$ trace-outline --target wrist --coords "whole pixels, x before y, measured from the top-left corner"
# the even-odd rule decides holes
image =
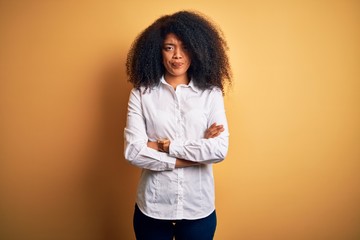
[[[157,142],[153,142],[149,141],[147,142],[147,146],[155,150],[159,151],[158,145]]]

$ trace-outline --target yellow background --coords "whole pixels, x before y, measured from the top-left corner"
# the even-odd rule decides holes
[[[223,30],[230,48],[229,52],[234,74],[234,84],[225,97],[226,107],[231,134],[229,154],[224,162],[215,166],[217,198],[218,224],[215,240],[360,240],[360,59],[360,1],[343,0],[247,1],[210,1],[202,0],[166,1],[162,0],[146,1],[31,1],[19,0],[15,1],[0,1],[0,239],[11,240],[98,240],[133,239],[132,218],[136,186],[140,171],[126,162],[123,157],[123,129],[125,125],[127,100],[131,86],[127,81],[124,64],[127,52],[136,35],[161,15],[184,9],[199,10],[212,18]]]

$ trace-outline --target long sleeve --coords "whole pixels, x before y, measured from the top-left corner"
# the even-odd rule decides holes
[[[206,163],[214,163],[222,161],[226,157],[228,149],[229,135],[228,126],[224,107],[224,103],[222,94],[220,90],[217,89],[213,91],[213,97],[210,106],[211,106],[210,113],[208,119],[208,128],[212,123],[222,124],[224,127],[224,131],[218,136],[214,138],[206,139],[205,138],[199,139],[190,139],[184,140],[176,139],[171,142],[169,151],[169,155],[175,157],[197,162]]]
[[[157,151],[151,148],[147,147],[148,137],[146,131],[146,122],[143,114],[141,100],[141,94],[140,90],[133,89],[130,94],[128,106],[127,122],[126,126],[124,130],[124,139],[125,137],[124,146],[124,150],[125,158],[132,164],[138,167],[155,171],[160,171],[173,170],[175,167],[176,157],[172,157],[165,153]]]

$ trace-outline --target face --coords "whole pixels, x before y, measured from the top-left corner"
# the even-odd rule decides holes
[[[163,64],[166,71],[165,75],[169,75],[173,77],[187,77],[187,71],[190,67],[191,61],[189,53],[186,48],[183,44],[181,40],[174,34],[170,33],[165,37],[162,50]]]

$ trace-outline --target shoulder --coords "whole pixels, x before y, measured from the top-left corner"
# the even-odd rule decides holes
[[[130,97],[134,96],[135,98],[137,96],[138,98],[141,94],[141,89],[136,88],[132,88],[130,92]]]
[[[212,97],[221,97],[222,99],[223,95],[222,90],[218,87],[211,87],[213,88],[202,90],[200,91],[204,92],[202,93]]]
[[[131,94],[139,94],[143,95],[151,93],[152,91],[157,89],[158,88],[157,86],[153,87],[149,87],[141,86],[139,88],[133,87],[131,90]]]
[[[223,94],[222,90],[218,87],[214,87],[208,90],[209,98],[210,101],[213,106],[220,104],[223,104],[224,98],[223,99]]]
[[[211,90],[212,93],[215,94],[220,95],[218,94],[223,95],[222,90],[218,87],[213,87]]]
[[[159,90],[159,86],[149,87],[141,86],[138,88],[133,87],[130,93],[130,96],[133,96],[138,98],[149,97],[153,96]]]

